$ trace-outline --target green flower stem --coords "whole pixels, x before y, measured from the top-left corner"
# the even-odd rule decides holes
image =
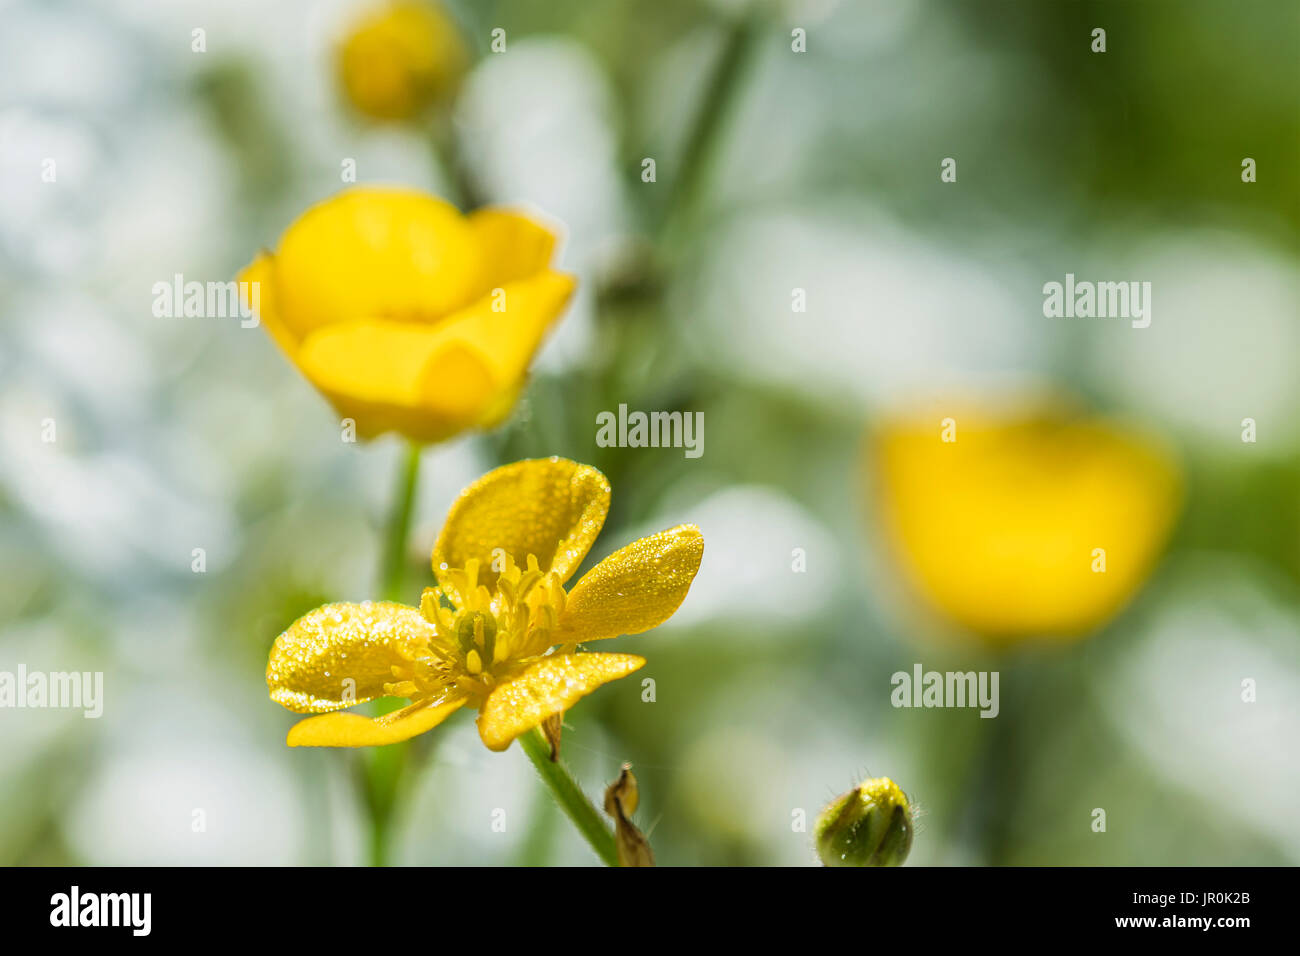
[[[370,818],[368,858],[372,866],[384,866],[388,864],[391,823],[409,759],[409,743],[404,742],[370,749],[363,758],[359,784]],[[399,601],[403,598],[407,566],[407,543],[414,507],[420,461],[421,447],[411,442],[407,447],[401,462],[396,494],[385,538],[380,593],[384,600]],[[378,703],[380,713],[398,709],[400,702],[386,698]]]
[[[700,190],[715,162],[719,135],[729,116],[752,54],[759,29],[755,14],[740,15],[730,26],[723,47],[687,136],[679,164],[679,172],[673,185],[665,212],[666,218],[663,229],[666,234],[673,234],[687,227],[696,207]]]
[[[369,814],[368,861],[371,866],[387,866],[389,861],[390,837],[392,819],[407,764],[409,741],[370,749],[363,756],[359,784]]]
[[[402,599],[407,560],[407,542],[413,511],[420,461],[421,446],[411,443],[407,447],[403,461],[393,508],[386,534],[381,594],[384,600],[398,601]]]
[[[1029,699],[1029,689],[1037,676],[1026,662],[1005,655],[998,666],[1001,673],[1000,711],[998,717],[989,722],[994,725],[987,732],[989,736],[972,790],[979,795],[973,802],[973,837],[982,854],[984,866],[1000,866],[1009,864],[1017,841],[1020,818],[1019,799],[1024,770],[1023,765],[1026,721],[1032,719],[1032,703]]]
[[[601,861],[609,866],[618,866],[617,850],[613,834],[596,808],[587,797],[564,765],[550,758],[550,746],[539,727],[518,738],[525,753],[532,762],[558,804],[589,844]]]
[[[460,148],[451,118],[447,116],[441,116],[435,122],[432,139],[435,156],[442,174],[448,178],[447,186],[452,195],[446,197],[460,208],[461,212],[468,213],[485,204],[485,198],[481,193],[469,169],[468,163]]]
[[[530,803],[528,831],[515,859],[516,865],[523,867],[537,867],[549,865],[559,829],[560,815],[550,796],[549,788],[537,788]]]

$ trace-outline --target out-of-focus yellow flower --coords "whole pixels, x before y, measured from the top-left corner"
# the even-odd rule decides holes
[[[393,430],[419,442],[439,441],[469,428],[494,426],[508,414],[520,392],[532,358],[576,287],[574,277],[550,269],[556,236],[527,216],[502,209],[482,209],[467,216],[435,197],[408,189],[357,187],[310,208],[287,229],[276,253],[262,252],[240,275],[241,282],[258,283],[260,320],[299,370],[327,397],[342,416],[354,419],[361,438]]]
[[[436,3],[400,0],[371,9],[349,32],[338,50],[338,72],[346,98],[365,117],[381,121],[399,121],[413,118],[432,105],[449,99],[459,85],[469,59],[457,27]]]
[[[870,444],[878,503],[907,575],[929,601],[955,622],[995,643],[1086,634],[1113,616],[1147,577],[1165,542],[1182,501],[1177,465],[1158,443],[1113,422],[1072,417],[1060,403],[1035,399],[1012,411],[968,407],[943,409],[927,417],[883,422]]]
[[[288,733],[289,746],[359,747],[395,743],[427,731],[467,703],[479,708],[478,729],[487,748],[504,751],[514,738],[567,709],[601,685],[634,672],[646,662],[639,655],[577,652],[577,644],[650,630],[671,616],[684,599],[701,561],[704,541],[697,527],[685,524],[639,540],[604,559],[567,591],[563,586],[584,558],[602,526],[609,507],[610,486],[595,468],[556,458],[518,462],[492,471],[465,490],[455,503],[431,555],[438,588],[426,588],[419,609],[392,602],[326,605],[304,616],[277,638],[268,659],[267,680],[272,699],[296,712],[322,714],[297,723]],[[411,705],[375,719],[353,713],[325,713],[383,696],[406,697]]]

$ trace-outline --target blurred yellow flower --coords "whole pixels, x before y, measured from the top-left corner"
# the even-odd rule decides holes
[[[442,8],[434,3],[400,0],[374,8],[352,27],[338,50],[338,71],[343,90],[352,106],[365,117],[381,121],[413,119],[433,104],[447,100],[453,95],[468,64],[468,56],[457,27]]]
[[[297,723],[287,736],[289,746],[359,747],[396,743],[427,731],[467,703],[478,708],[478,731],[487,748],[504,751],[514,738],[563,712],[600,685],[632,673],[646,662],[634,654],[577,652],[576,644],[646,631],[670,618],[685,597],[700,564],[704,542],[697,527],[685,524],[641,539],[603,559],[568,592],[563,586],[584,558],[602,526],[609,507],[610,485],[598,470],[559,458],[518,462],[493,470],[465,490],[454,504],[431,555],[438,588],[425,589],[419,609],[392,602],[326,605],[302,617],[275,640],[266,669],[271,698],[294,712],[323,714]],[[411,705],[375,719],[353,713],[326,713],[383,696],[406,697]]]
[[[907,575],[928,600],[953,621],[995,643],[1086,634],[1114,616],[1147,577],[1166,540],[1181,503],[1181,482],[1173,459],[1149,438],[1105,420],[1072,418],[1059,403],[1031,400],[1013,413],[986,408],[950,408],[925,418],[887,420],[875,431],[869,450],[874,462],[877,501]]]
[[[509,413],[523,385],[532,358],[569,299],[576,280],[549,267],[556,236],[530,218],[504,209],[482,209],[467,216],[435,197],[408,189],[359,187],[341,193],[307,210],[286,230],[276,253],[262,252],[240,275],[241,282],[258,283],[260,321],[308,380],[326,396],[342,416],[353,419],[362,438],[394,430],[418,442],[440,441],[466,429],[496,425]]]

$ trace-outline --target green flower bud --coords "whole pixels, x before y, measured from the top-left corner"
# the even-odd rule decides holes
[[[888,778],[874,778],[865,781],[857,787],[832,801],[818,816],[814,829],[817,851],[825,866],[896,866],[902,864],[910,851],[914,830],[912,809],[903,791]]]

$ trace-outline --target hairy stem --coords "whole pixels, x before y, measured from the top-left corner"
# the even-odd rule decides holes
[[[585,795],[566,767],[560,762],[551,760],[550,746],[539,727],[519,737],[519,742],[558,804],[603,863],[609,866],[618,866],[617,849],[612,832],[597,809]]]

